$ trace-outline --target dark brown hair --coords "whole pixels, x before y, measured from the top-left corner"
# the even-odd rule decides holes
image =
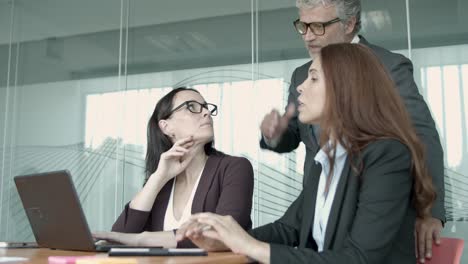
[[[332,149],[326,151],[333,169],[336,143],[342,145],[346,150],[351,160],[359,156],[363,148],[373,141],[380,139],[395,139],[406,145],[411,154],[412,159],[413,191],[413,201],[419,217],[424,217],[430,215],[430,210],[436,194],[425,161],[424,146],[417,136],[408,113],[393,81],[388,73],[375,54],[367,47],[360,44],[341,43],[326,46],[321,50],[320,57],[325,79],[326,95],[325,105],[320,125],[322,130],[320,141],[320,146],[332,139]],[[354,164],[352,168],[360,172],[363,164]],[[332,133],[333,139],[328,138]]]
[[[160,120],[168,118],[173,108],[173,102],[176,94],[182,91],[191,91],[199,93],[197,90],[190,88],[182,87],[175,88],[160,99],[156,105],[153,113],[148,122],[147,135],[147,150],[145,162],[145,183],[149,178],[157,169],[161,154],[169,150],[173,145],[169,137],[162,132],[158,124]],[[206,143],[204,149],[206,154],[209,155],[213,154],[217,152],[213,146],[213,141]]]

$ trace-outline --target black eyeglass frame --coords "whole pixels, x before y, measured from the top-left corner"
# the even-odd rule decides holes
[[[216,116],[218,113],[218,109],[217,105],[209,103],[201,103],[197,101],[193,100],[188,100],[190,101],[186,101],[176,107],[172,110],[171,110],[167,116],[169,117],[176,111],[180,109],[185,106],[186,106],[188,110],[192,113],[198,114],[202,112],[204,107],[206,109],[210,112],[211,117],[212,116]],[[190,105],[191,103],[195,103],[199,105],[200,105],[200,110],[199,112],[195,111],[189,107],[189,103]],[[210,105],[213,109],[210,110]]]
[[[342,19],[338,17],[326,22],[315,22],[307,23],[300,21],[300,19],[295,20],[293,23],[294,26],[296,30],[299,34],[303,35],[307,34],[307,29],[309,29],[313,34],[317,36],[321,36],[324,35],[326,30],[325,30],[327,26],[333,24],[342,20]],[[317,33],[309,26],[314,25],[321,26],[323,32],[321,33]],[[305,32],[303,33],[301,33],[297,27],[297,23],[298,25],[299,23],[303,24],[307,27],[305,27]]]

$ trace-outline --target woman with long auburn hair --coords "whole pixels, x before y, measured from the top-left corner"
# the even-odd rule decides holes
[[[432,203],[435,198],[435,193],[430,176],[425,163],[424,153],[424,147],[417,136],[403,102],[400,98],[388,73],[370,49],[362,45],[333,45],[321,52],[321,64],[325,78],[326,96],[326,103],[323,111],[324,115],[320,124],[323,132],[320,137],[320,146],[330,141],[335,148],[338,144],[344,147],[350,157],[359,156],[362,150],[369,144],[380,139],[394,139],[399,141],[409,149],[412,161],[411,168],[414,179],[414,201],[418,216],[423,218],[429,216]],[[333,164],[332,152],[326,151],[330,158],[330,163]],[[356,65],[354,69],[350,69],[349,65]]]
[[[297,88],[299,95],[297,104],[298,118],[304,124],[319,124],[321,128],[320,140],[321,150],[317,153],[303,190],[281,218],[273,223],[245,232],[232,218],[209,213],[196,214],[180,228],[176,238],[182,240],[187,238],[200,247],[213,251],[229,250],[246,255],[263,263],[415,263],[414,226],[416,217],[429,217],[431,206],[435,198],[435,191],[423,157],[423,147],[416,134],[406,110],[392,80],[382,64],[370,49],[360,44],[341,43],[327,46],[322,49],[319,57],[315,58],[309,69],[308,78]]]

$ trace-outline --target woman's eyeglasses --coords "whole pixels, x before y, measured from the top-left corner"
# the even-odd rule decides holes
[[[215,104],[207,103],[200,103],[194,100],[190,100],[184,102],[178,106],[171,110],[168,116],[170,116],[176,111],[184,107],[184,106],[192,113],[201,113],[203,110],[203,108],[207,109],[210,113],[211,116],[216,116],[218,112],[217,110],[217,106]]]

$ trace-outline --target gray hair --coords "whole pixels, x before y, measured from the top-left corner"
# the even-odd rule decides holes
[[[356,22],[353,33],[357,33],[361,28],[361,0],[296,0],[296,6],[300,9],[314,8],[320,5],[325,6],[329,6],[333,5],[336,6],[337,14],[340,19],[345,22],[349,21],[350,17],[356,17]]]

